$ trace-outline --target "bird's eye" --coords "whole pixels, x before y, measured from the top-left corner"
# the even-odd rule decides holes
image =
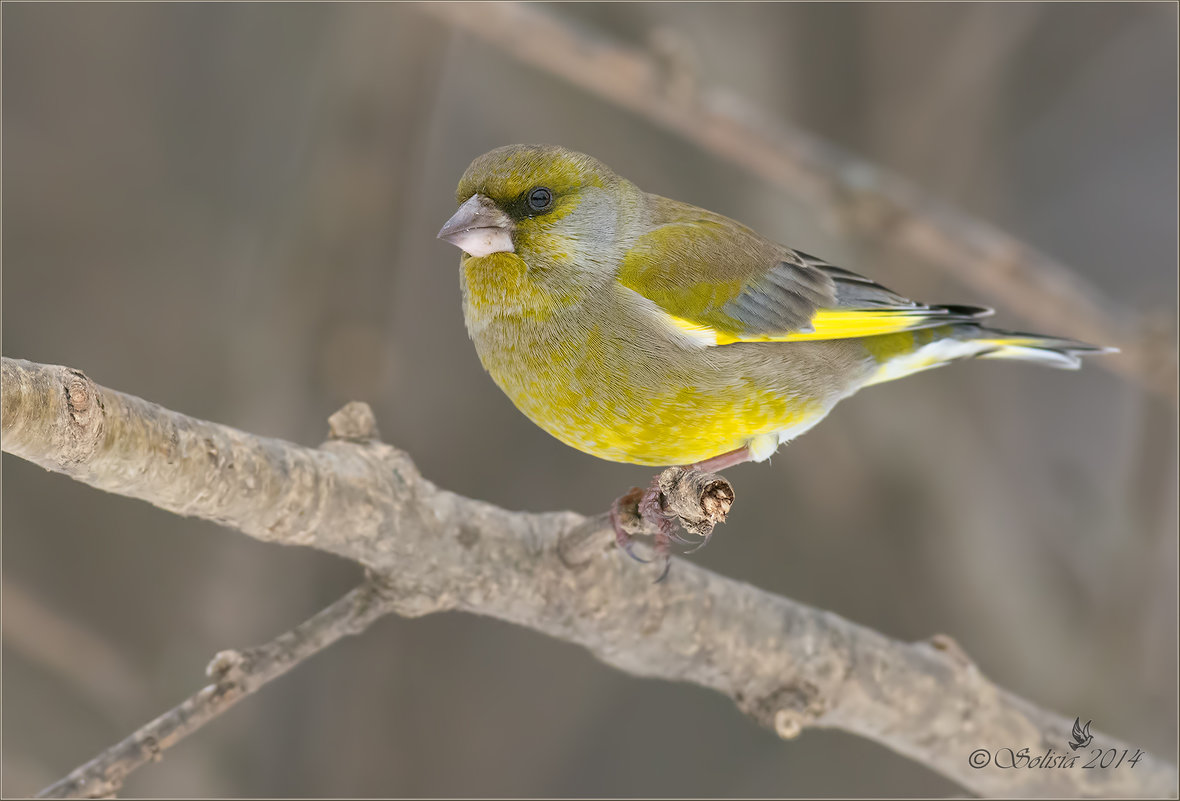
[[[528,194],[527,199],[527,203],[530,209],[535,212],[542,212],[547,211],[553,206],[553,195],[550,189],[543,187],[534,187]]]

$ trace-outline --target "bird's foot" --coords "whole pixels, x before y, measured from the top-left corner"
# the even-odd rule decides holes
[[[637,561],[649,562],[634,553],[634,534],[651,532],[657,558],[663,558],[663,568],[657,582],[663,580],[669,572],[672,544],[693,545],[695,541],[684,537],[678,532],[678,525],[700,540],[687,552],[692,553],[707,544],[717,523],[724,522],[734,500],[733,486],[722,476],[693,468],[672,467],[657,475],[645,490],[634,488],[612,504],[610,517],[619,547]]]
[[[655,476],[639,499],[637,509],[641,521],[654,532],[654,547],[658,559],[662,559],[663,568],[655,583],[662,582],[670,570],[671,550],[672,543],[687,545],[692,543],[678,534],[675,516],[668,513],[664,506],[664,495],[660,485],[659,476]]]
[[[633,487],[630,491],[612,502],[609,517],[616,539],[617,546],[634,560],[643,563],[647,563],[651,561],[637,555],[634,551],[635,536],[630,529],[635,527],[633,520],[637,517],[638,506],[644,494],[640,487]]]

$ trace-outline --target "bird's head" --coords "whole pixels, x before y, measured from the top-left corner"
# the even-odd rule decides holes
[[[564,266],[593,271],[595,264],[606,264],[615,245],[622,199],[631,196],[633,188],[595,158],[552,145],[512,145],[495,149],[475,159],[463,174],[457,190],[458,209],[439,232],[438,237],[455,245],[472,257],[481,258],[500,253],[514,253],[528,265],[529,270],[547,270]]]

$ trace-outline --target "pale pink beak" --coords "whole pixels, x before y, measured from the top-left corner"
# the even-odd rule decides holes
[[[512,219],[486,196],[475,194],[463,203],[437,234],[438,238],[455,245],[472,256],[480,257],[499,252],[514,252],[512,237],[514,227]]]

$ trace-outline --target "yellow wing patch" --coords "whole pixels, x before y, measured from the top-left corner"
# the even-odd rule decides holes
[[[724,343],[719,342],[719,331],[709,326],[701,325],[663,312],[669,322],[680,332],[696,343],[702,346],[713,346]],[[737,340],[729,339],[730,343]],[[729,336],[726,334],[720,334],[720,336]]]
[[[820,309],[811,319],[813,331],[792,333],[780,336],[760,334],[742,335],[720,330],[668,314],[671,324],[682,333],[705,346],[723,345],[738,342],[783,342],[825,340],[866,337],[897,332],[928,325],[936,325],[945,322],[945,313],[932,314],[928,311],[887,309],[877,310],[854,309],[850,310]]]

